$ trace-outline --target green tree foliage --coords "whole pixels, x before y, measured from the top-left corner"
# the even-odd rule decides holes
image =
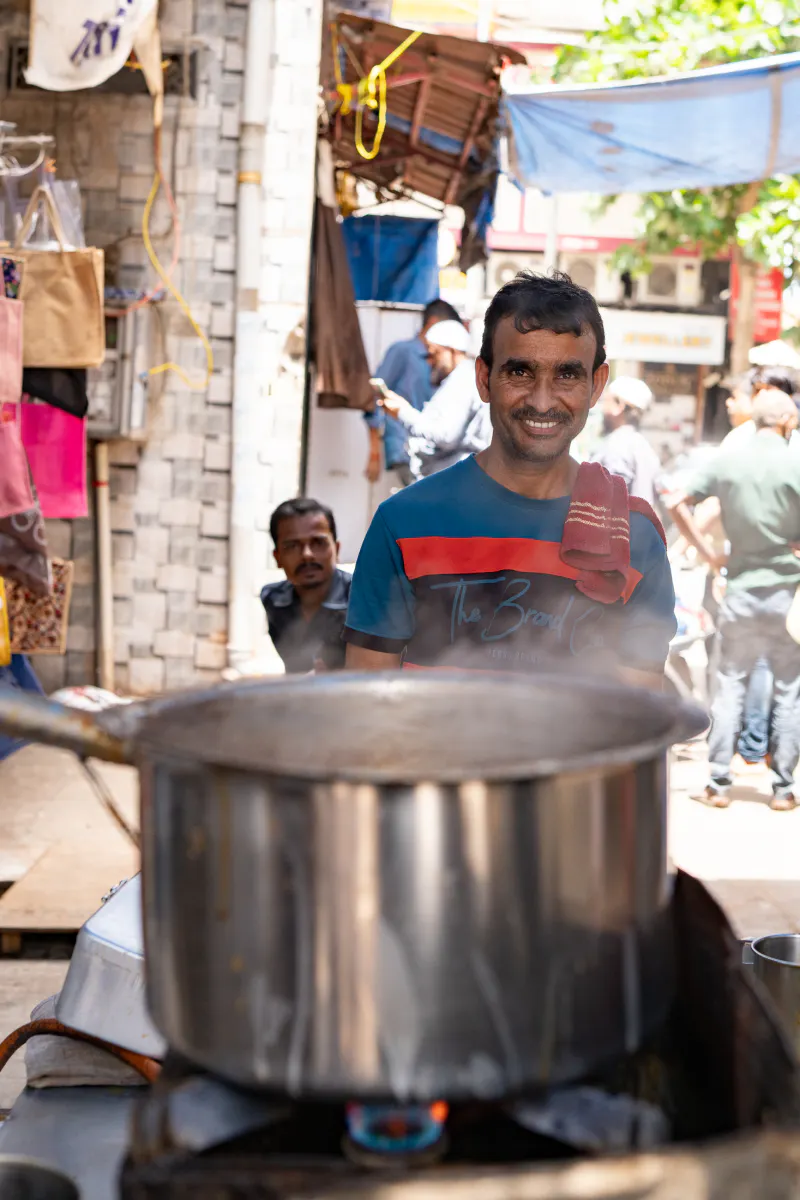
[[[745,59],[800,50],[800,0],[639,0],[631,4],[621,0],[606,0],[604,28],[589,36],[584,46],[564,48],[558,59],[555,78],[560,82],[600,82],[656,76],[708,67]],[[642,235],[640,245],[620,252],[617,263],[632,270],[644,268],[649,255],[667,253],[679,246],[698,246],[708,258],[737,245],[746,259],[783,269],[787,279],[797,274],[800,261],[800,178],[776,177],[757,184],[644,194],[639,214]]]

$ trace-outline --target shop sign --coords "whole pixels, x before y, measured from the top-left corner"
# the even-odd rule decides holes
[[[610,309],[601,309],[606,333],[606,351],[609,360],[629,360],[652,363],[664,363],[718,365],[723,363],[725,354],[725,318],[716,316]]]
[[[479,10],[479,0],[394,0],[391,9],[391,19],[396,24],[414,28],[436,29],[440,31],[447,29],[458,30],[463,33],[468,29],[473,35],[478,22]]]
[[[784,280],[782,270],[759,267],[756,280],[755,306],[753,340],[756,345],[780,338],[782,330],[782,315]],[[739,274],[737,264],[733,263],[731,269],[731,284],[729,306],[729,337],[732,341],[735,326],[739,291]]]

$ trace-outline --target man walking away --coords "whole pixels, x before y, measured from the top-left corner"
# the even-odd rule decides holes
[[[655,484],[662,467],[656,452],[639,430],[641,418],[654,399],[652,393],[646,382],[633,377],[621,376],[608,385],[601,402],[604,430],[604,436],[592,458],[612,474],[621,476],[625,481],[629,495],[641,498],[655,508],[656,499]]]
[[[424,410],[419,412],[402,396],[392,393],[381,401],[383,409],[399,422],[409,436],[409,448],[412,470],[416,478],[429,476],[487,447],[491,439],[491,423],[488,409],[482,401],[476,385],[474,360],[468,356],[470,344],[469,333],[460,321],[445,321],[434,326],[426,335],[433,379],[439,386]]]
[[[756,397],[761,391],[768,389],[776,389],[784,392],[788,397],[793,397],[797,389],[797,382],[793,372],[786,368],[777,367],[773,368],[755,368],[731,382],[731,393],[726,401],[726,408],[732,428],[722,441],[721,447],[726,448],[746,441],[755,435],[756,429],[753,417],[753,408]],[[792,443],[797,444],[797,434],[792,434]]]
[[[732,427],[721,443],[721,451],[752,443],[756,433],[753,411],[756,395],[769,388],[778,389],[792,398],[796,390],[796,377],[788,368],[773,367],[769,368],[752,368],[745,374],[730,381],[731,392],[726,402],[727,413]],[[769,735],[773,690],[772,671],[766,658],[762,656],[756,662],[747,685],[742,728],[737,747],[743,761],[752,766],[766,761],[769,748]],[[714,529],[720,530],[720,505],[715,496],[703,503],[701,510],[695,513],[695,526],[704,536]],[[796,448],[798,444],[798,433],[794,431],[789,444]]]
[[[459,320],[458,313],[448,302],[437,298],[424,308],[422,329],[415,337],[394,343],[388,348],[377,370],[377,377],[383,379],[388,389],[405,397],[415,410],[421,411],[433,395],[436,386],[432,380],[427,346],[424,340],[427,334],[438,322]],[[393,474],[395,486],[401,488],[413,482],[407,445],[408,436],[404,428],[379,407],[373,412],[366,415],[370,441],[369,455],[366,474],[370,482],[376,483],[380,476],[382,455],[387,472]]]
[[[341,638],[351,586],[351,576],[337,567],[339,547],[334,516],[329,508],[310,498],[298,498],[281,503],[271,516],[270,526],[276,564],[286,573],[286,580],[266,585],[261,592],[261,600],[267,615],[270,636],[285,666],[287,673],[306,673],[316,669],[335,669],[344,666],[344,645]]]
[[[773,809],[786,810],[795,807],[794,773],[800,754],[800,647],[787,630],[787,620],[800,580],[800,561],[792,548],[800,539],[800,475],[796,451],[787,444],[798,422],[794,402],[783,390],[760,390],[753,405],[754,439],[736,442],[713,459],[688,485],[686,496],[673,498],[669,506],[678,527],[716,571],[725,566],[695,524],[689,506],[715,495],[719,499],[722,518],[730,545],[725,596],[719,614],[720,661],[709,743],[710,777],[703,799],[716,807],[727,807],[732,780],[731,765],[741,724],[748,678],[761,657],[767,661],[775,681],[769,740],[773,778]]]

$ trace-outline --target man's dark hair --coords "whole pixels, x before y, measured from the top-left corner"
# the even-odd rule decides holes
[[[588,291],[574,283],[567,274],[560,272],[544,275],[524,270],[496,293],[486,312],[480,357],[491,370],[493,363],[493,340],[495,331],[500,321],[508,317],[513,318],[516,330],[521,333],[544,330],[559,334],[568,333],[578,336],[588,328],[595,334],[596,346],[593,373],[606,361],[604,325],[596,302]]]
[[[434,319],[439,320],[454,320],[461,323],[462,320],[456,309],[448,302],[442,299],[435,299],[427,304],[423,312],[423,319],[422,324],[424,326]]]
[[[721,386],[732,394],[736,390],[741,391],[752,397],[759,374],[759,368],[753,367],[741,374],[733,376],[729,376],[722,380]]]
[[[277,546],[280,521],[301,516],[320,514],[326,518],[334,541],[338,540],[335,519],[331,510],[323,504],[311,498],[300,497],[283,502],[275,509],[270,518],[270,534],[274,545]]]
[[[767,388],[773,388],[784,392],[789,396],[793,396],[797,390],[797,380],[795,375],[790,369],[782,367],[765,367],[758,371],[754,380],[754,390],[758,391]]]

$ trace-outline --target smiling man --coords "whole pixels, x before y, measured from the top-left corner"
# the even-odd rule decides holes
[[[561,543],[579,468],[569,451],[608,380],[603,323],[593,296],[560,273],[548,278],[524,272],[499,291],[488,308],[476,377],[481,398],[489,407],[493,432],[489,448],[391,498],[377,510],[359,555],[346,622],[347,666],[354,669],[448,666],[531,671],[555,668],[626,675],[634,681],[658,685],[675,626],[673,586],[663,543],[654,523],[638,511],[630,515],[630,559],[622,595],[613,602],[594,600],[582,590],[580,572],[564,563]],[[590,504],[584,526],[610,536]]]

